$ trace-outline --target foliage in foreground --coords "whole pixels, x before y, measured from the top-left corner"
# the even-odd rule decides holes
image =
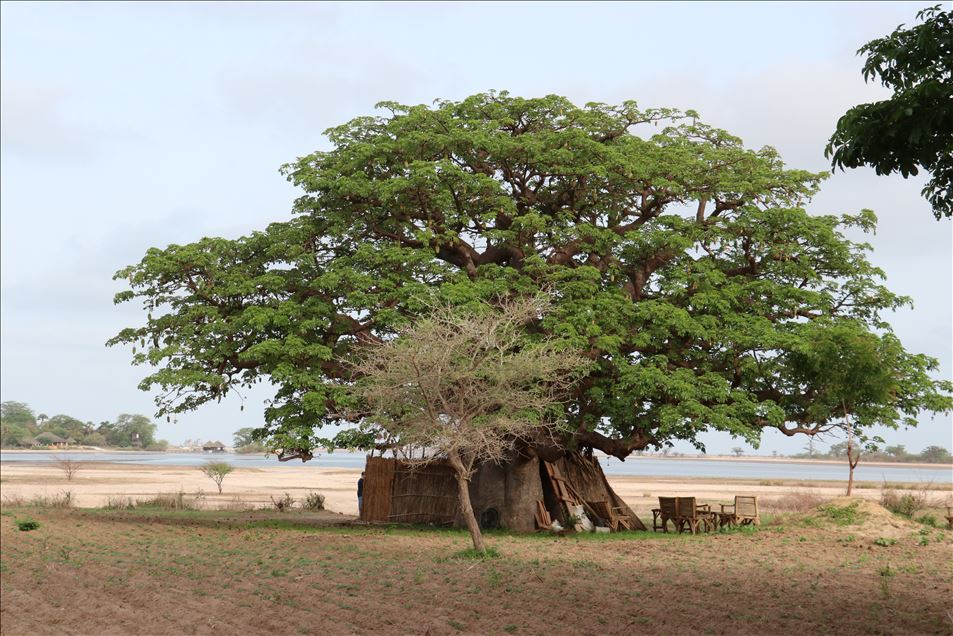
[[[857,53],[868,56],[863,68],[864,80],[879,79],[882,85],[894,91],[891,99],[855,106],[841,117],[825,151],[835,168],[872,166],[879,176],[899,172],[904,178],[918,174],[920,167],[933,173],[921,192],[930,202],[937,219],[953,216],[953,70],[953,13],[936,5],[916,13],[920,24],[907,28],[900,24],[890,35],[866,43]]]

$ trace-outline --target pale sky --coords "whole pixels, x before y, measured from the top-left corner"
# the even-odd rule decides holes
[[[820,171],[829,167],[822,151],[838,117],[850,106],[888,95],[882,87],[863,84],[856,48],[913,18],[927,3],[418,3],[16,3],[2,3],[0,54],[2,113],[0,152],[0,399],[26,402],[47,415],[62,413],[98,422],[125,412],[154,414],[152,396],[135,388],[146,369],[130,366],[130,351],[103,346],[107,338],[145,318],[135,305],[113,306],[111,297],[122,288],[110,279],[116,270],[140,259],[148,247],[191,242],[205,236],[234,237],[290,217],[291,202],[299,193],[278,174],[279,165],[329,145],[321,131],[373,110],[381,99],[421,104],[496,89],[527,97],[561,93],[576,102],[637,100],[642,107],[667,106],[699,110],[704,121],[741,136],[749,147],[776,146],[791,167]],[[876,177],[869,169],[834,174],[808,208],[819,215],[873,208],[881,219],[872,260],[887,272],[890,289],[914,298],[915,308],[896,313],[891,320],[908,350],[940,358],[943,378],[953,370],[953,223],[936,221],[919,193],[925,178]],[[176,444],[187,438],[218,438],[229,444],[235,429],[260,423],[262,393],[252,393],[242,413],[235,398],[159,425],[159,436]],[[951,418],[937,417],[910,431],[886,431],[886,440],[917,451],[930,444],[953,446]],[[807,441],[767,431],[758,452],[798,452]],[[712,454],[741,444],[724,433],[703,436]]]

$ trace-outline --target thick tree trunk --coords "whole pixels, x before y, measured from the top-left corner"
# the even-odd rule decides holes
[[[585,502],[604,502],[628,516],[634,529],[644,529],[644,525],[612,489],[597,461],[586,457],[576,451],[563,452],[559,455],[545,458],[523,454],[501,464],[482,464],[476,470],[470,482],[470,499],[476,517],[482,524],[496,518],[507,529],[519,532],[532,532],[537,529],[535,514],[538,502],[543,502],[554,519],[568,523],[563,503],[556,499],[542,463],[549,460]],[[457,518],[457,524],[461,526],[466,522],[461,513]]]

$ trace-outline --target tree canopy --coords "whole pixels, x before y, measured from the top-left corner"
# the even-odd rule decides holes
[[[936,218],[953,216],[953,86],[953,14],[937,5],[918,12],[917,18],[921,23],[909,28],[901,24],[890,35],[865,44],[857,53],[868,56],[862,72],[866,82],[874,78],[895,92],[890,99],[855,106],[840,118],[825,152],[835,168],[872,166],[879,176],[899,172],[904,178],[918,174],[920,168],[930,171],[932,176],[923,189],[923,195],[930,201]]]
[[[812,407],[818,395],[802,386],[789,352],[809,349],[818,331],[845,319],[870,332],[890,333],[881,315],[908,302],[883,286],[883,272],[868,262],[869,245],[849,239],[846,231],[872,231],[875,214],[812,216],[803,209],[825,175],[786,168],[774,148],[747,149],[738,138],[701,122],[695,112],[593,103],[580,107],[557,95],[529,100],[493,92],[429,106],[383,103],[384,116],[358,118],[326,132],[334,149],[310,154],[282,168],[290,181],[303,190],[290,219],[237,239],[206,238],[191,244],[149,249],[142,261],[116,273],[128,286],[115,301],[140,301],[146,312],[145,324],[122,330],[109,344],[132,344],[134,363],[154,366],[139,387],[156,392],[160,415],[183,412],[264,380],[276,387],[258,434],[282,457],[329,443],[319,432],[349,408],[352,361],[359,344],[385,342],[428,307],[425,297],[459,305],[548,291],[553,309],[527,329],[583,353],[593,362],[589,375],[575,386],[565,410],[571,444],[600,449],[621,459],[640,449],[686,439],[700,447],[699,432],[721,430],[756,444],[765,427],[791,435],[823,431],[828,419]],[[907,398],[884,406],[910,418],[950,387],[928,377],[937,362],[924,356],[909,356],[913,363],[893,369]]]

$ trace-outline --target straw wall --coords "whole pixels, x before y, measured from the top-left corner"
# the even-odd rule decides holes
[[[456,482],[452,468],[442,461],[422,466],[407,464],[396,459],[375,457],[368,457],[366,461],[362,520],[371,522],[430,523],[452,524],[456,516],[458,507]]]

